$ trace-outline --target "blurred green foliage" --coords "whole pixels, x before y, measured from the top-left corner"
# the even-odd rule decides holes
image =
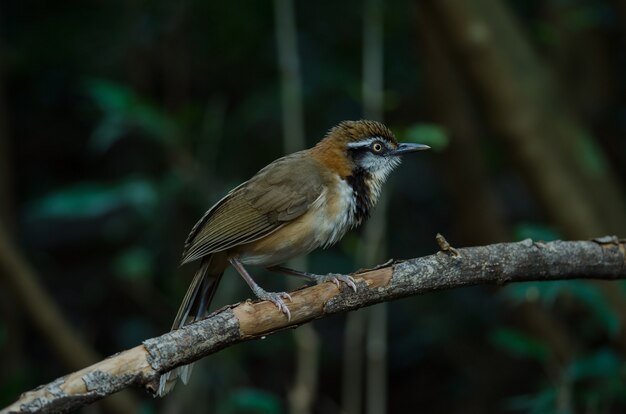
[[[444,130],[440,125],[432,124],[416,124],[408,129],[405,133],[400,136],[400,139],[405,140],[409,142],[420,143],[428,145],[435,151],[440,152],[446,149],[449,144],[449,138]]]
[[[515,227],[515,236],[517,240],[521,240],[530,239],[537,241],[551,241],[559,239],[562,236],[555,229],[542,224],[525,222],[519,222]]]
[[[573,361],[564,371],[564,376],[555,384],[548,384],[535,394],[516,397],[511,399],[507,404],[509,408],[526,413],[549,414],[571,414],[581,412],[612,412],[610,407],[617,404],[623,404],[626,400],[626,385],[625,381],[626,373],[623,359],[611,350],[601,349],[591,354],[583,356]]]
[[[508,286],[503,289],[502,293],[506,298],[520,303],[529,300],[540,300],[546,305],[551,306],[555,306],[557,301],[566,298],[571,298],[581,305],[585,306],[587,311],[586,316],[592,316],[594,325],[598,327],[602,327],[606,334],[614,338],[618,333],[620,329],[620,324],[619,317],[607,302],[599,287],[591,282],[575,280],[573,281],[560,281],[536,283],[535,282],[521,283]]]
[[[179,256],[188,231],[209,205],[283,153],[272,2],[223,2],[185,1],[52,3],[14,0],[0,3],[0,51],[2,56],[0,132],[7,130],[14,193],[0,196],[0,201],[12,199],[17,239],[67,318],[102,355],[112,354],[168,330],[195,265],[179,267]],[[389,412],[428,412],[617,413],[626,411],[624,352],[617,343],[622,316],[610,306],[597,286],[584,281],[515,284],[498,290],[475,288],[428,294],[389,305]],[[385,119],[400,139],[428,144],[435,150],[406,160],[392,178],[387,252],[394,258],[414,257],[435,252],[434,233],[443,232],[455,247],[475,244],[480,235],[463,235],[459,223],[466,219],[463,207],[455,204],[453,166],[444,159],[455,141],[450,128],[436,123],[417,34],[413,1],[385,2]],[[612,170],[618,179],[626,179],[626,104],[623,93],[625,68],[623,11],[610,1],[507,1],[540,56],[554,71],[572,112],[589,126],[594,135],[573,131],[570,144],[586,174]],[[356,2],[296,2],[308,145],[312,145],[340,120],[361,118],[362,3]],[[152,412],[283,413],[295,375],[294,342],[287,332],[228,349],[198,365],[191,384],[162,401],[139,394],[143,412]],[[553,240],[563,237],[505,150],[497,145],[478,108],[472,108],[490,189],[510,240]],[[27,320],[9,294],[0,296],[9,306],[1,306],[0,341],[0,406],[8,403],[24,391],[66,373],[66,369]],[[322,349],[315,413],[340,412],[344,316],[316,321]],[[571,339],[572,359],[559,366],[551,343],[526,325],[521,305],[530,303],[549,313]],[[310,254],[310,269],[315,272],[348,272],[364,265],[353,260],[361,234],[355,230],[334,248]],[[215,308],[251,297],[243,282],[228,271],[217,294]],[[253,269],[262,287],[284,289],[284,278]]]
[[[155,139],[165,143],[173,144],[172,139],[178,135],[176,122],[168,117],[166,113],[160,111],[154,103],[150,103],[147,99],[140,97],[127,86],[102,79],[93,79],[85,83],[85,91],[103,113],[102,119],[92,134],[93,139],[90,145],[96,150],[103,152],[110,149],[117,140],[125,136],[133,129],[137,129],[147,137]]]
[[[494,331],[491,335],[491,341],[497,346],[518,357],[536,360],[543,363],[547,361],[550,353],[549,347],[539,339],[531,337],[523,332],[517,330],[506,328],[501,328]]]
[[[138,279],[149,278],[154,272],[154,258],[152,253],[145,248],[139,247],[135,247],[120,254],[113,262],[113,271],[116,276],[125,279]]]
[[[155,208],[158,196],[153,183],[149,181],[130,178],[121,182],[112,184],[96,183],[82,183],[66,188],[61,188],[38,199],[31,202],[26,212],[27,216],[30,220],[61,219],[74,218],[85,218],[101,216],[122,208],[132,208],[139,215],[147,214]]]
[[[252,389],[241,389],[227,397],[218,407],[216,413],[223,414],[279,414],[283,412],[280,401],[276,396],[264,391]]]
[[[580,131],[576,131],[572,138],[576,144],[577,154],[580,157],[582,165],[586,171],[585,172],[591,175],[599,175],[606,172],[607,168],[601,149],[592,137]]]

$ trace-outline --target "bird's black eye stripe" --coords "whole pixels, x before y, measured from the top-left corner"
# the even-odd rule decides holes
[[[355,160],[361,159],[365,154],[370,153],[376,155],[384,155],[388,152],[388,148],[383,141],[377,139],[372,141],[361,143],[349,145],[348,149],[348,153],[351,158]]]

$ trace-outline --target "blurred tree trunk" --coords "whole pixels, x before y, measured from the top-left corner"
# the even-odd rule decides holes
[[[617,27],[619,30],[619,36],[617,37],[616,50],[622,50],[626,44],[626,0],[613,0],[612,3],[616,11],[617,19]],[[626,165],[626,140],[623,139],[623,133],[626,128],[622,124],[618,132],[622,137],[622,139],[615,139],[610,142],[615,146],[608,150],[613,153],[617,160],[615,165]],[[617,94],[620,101],[619,108],[623,108],[626,103],[626,99],[623,92],[624,88],[624,79],[623,72],[619,71],[616,75],[617,79],[622,86]],[[626,182],[626,169],[621,169],[622,175],[622,180]],[[612,56],[621,56],[613,51]]]
[[[617,116],[616,109],[624,105],[622,73],[618,70],[621,50],[626,42],[626,18],[618,26],[621,30],[622,37],[621,41],[615,39],[615,28],[596,17],[601,12],[606,15],[609,9],[606,4],[587,2],[542,2],[540,10],[540,18],[543,25],[550,28],[550,40],[543,43],[543,54],[555,73],[554,79],[558,81],[557,89],[576,117],[594,130],[596,138],[601,145],[612,165],[626,165],[626,147],[616,135],[621,132],[615,128]],[[620,3],[626,3],[617,1],[612,6],[619,24],[620,17],[625,18],[620,13]],[[586,16],[590,21],[583,23],[572,16]],[[626,175],[622,170],[620,180],[626,180]]]
[[[469,90],[440,27],[435,23],[430,5],[424,1],[417,4],[416,27],[427,87],[429,107],[435,119],[445,126],[450,142],[443,154],[444,168],[451,194],[454,214],[452,219],[457,221],[455,228],[459,228],[461,243],[469,245],[494,243],[510,240],[512,233],[504,218],[496,196],[491,189],[489,177],[485,167],[487,165],[479,137],[486,132],[478,125],[482,115],[474,110],[476,98]],[[512,317],[529,332],[536,337],[541,338],[551,348],[554,358],[549,364],[557,367],[565,366],[573,357],[572,339],[550,312],[534,301],[526,301],[512,309]]]
[[[365,7],[363,37],[363,93],[364,115],[366,119],[383,121],[384,95],[384,83],[383,8],[383,0],[366,0]],[[366,414],[383,414],[387,412],[388,379],[387,364],[387,341],[388,333],[387,314],[388,304],[382,303],[367,310],[366,341],[366,360],[367,364],[366,387]],[[370,267],[384,260],[387,255],[387,221],[389,200],[392,189],[388,187],[385,193],[381,195],[376,212],[366,227],[363,240],[360,245],[362,256],[358,263]]]
[[[459,239],[461,245],[485,244],[510,240],[511,234],[505,222],[500,204],[491,188],[486,168],[487,162],[484,157],[479,136],[484,133],[476,120],[480,117],[473,108],[473,103],[455,63],[451,58],[449,48],[444,39],[440,29],[434,22],[427,3],[419,3],[416,15],[416,27],[426,82],[428,106],[434,120],[444,126],[450,142],[442,154],[444,164],[443,168],[453,205],[452,211],[458,211],[451,217],[455,222],[453,228],[458,228],[460,232]]]
[[[291,153],[302,150],[306,147],[303,110],[302,85],[295,18],[295,13],[292,0],[274,0],[278,65],[280,72],[282,111],[281,115],[283,132],[283,149],[285,153]]]
[[[145,42],[140,40],[145,38],[145,34],[143,34],[145,18],[142,18],[143,8],[142,10],[143,1],[139,0],[132,0],[123,3],[123,8],[121,11],[129,21],[137,22],[132,29],[133,36],[129,39],[123,54],[123,64],[124,72],[133,88],[139,96],[150,96],[151,89],[154,83],[156,65],[154,63],[154,58]]]
[[[282,111],[283,149],[285,153],[292,153],[306,148],[303,106],[301,71],[298,50],[294,5],[292,0],[274,0],[275,23],[278,66],[280,71]],[[289,392],[288,398],[290,414],[309,414],[313,412],[313,407],[317,396],[319,365],[319,338],[312,324],[308,324],[293,332],[296,348],[296,369],[295,380]],[[297,269],[306,270],[308,266],[306,257],[291,259],[287,266]],[[291,287],[295,287],[301,282],[296,279],[289,279]]]
[[[487,119],[513,160],[518,166],[552,220],[568,238],[589,238],[603,233],[626,234],[626,209],[620,187],[599,147],[587,130],[574,119],[560,95],[548,70],[534,54],[521,29],[503,3],[492,0],[440,0],[429,2],[435,17],[458,54],[461,65],[481,99]],[[619,342],[626,350],[626,332],[625,328],[626,308],[622,293],[611,284],[599,283],[600,287],[622,321]]]
[[[9,229],[13,226],[14,220],[10,220],[13,216],[13,200],[12,196],[13,192],[12,185],[12,160],[9,155],[10,149],[10,142],[8,134],[8,130],[4,88],[4,50],[0,41],[0,221],[3,221]]]
[[[26,379],[18,376],[18,369],[23,372],[27,366],[22,355],[21,328],[22,318],[19,311],[30,315],[31,322],[51,345],[52,350],[69,369],[78,369],[99,359],[99,355],[89,347],[63,318],[60,310],[42,285],[34,272],[23,259],[9,240],[16,220],[14,215],[11,158],[9,154],[10,148],[4,90],[3,86],[4,74],[4,60],[2,44],[0,42],[0,275],[2,287],[0,291],[1,311],[3,316],[1,329],[6,329],[7,342],[3,348],[3,359],[0,374],[5,377],[20,381]],[[137,412],[139,405],[130,391],[126,391],[89,408],[93,412],[99,412],[103,406],[109,412],[120,413],[130,413]]]
[[[20,380],[19,375],[20,369],[24,367],[23,345],[22,340],[23,336],[22,319],[18,311],[18,304],[7,288],[4,278],[0,277],[0,313],[1,317],[0,328],[3,332],[4,340],[2,347],[3,351],[0,358],[0,383],[7,384],[11,381]],[[4,71],[5,67],[4,50],[0,41],[0,221],[10,232],[15,224],[13,200],[12,175],[12,167],[11,158],[9,154],[10,150],[9,129],[7,124],[8,118],[6,111],[4,88]]]
[[[12,242],[0,222],[0,274],[25,312],[30,318],[31,322],[45,339],[52,350],[69,369],[76,370],[98,361],[100,357],[90,346],[83,341],[79,334],[64,318],[60,309],[41,283],[33,268],[29,265]],[[125,391],[99,403],[112,413],[134,413],[138,411],[139,405],[130,391]]]
[[[609,3],[611,3],[615,9],[617,17],[617,26],[619,27],[621,35],[622,45],[626,42],[626,0],[613,0]]]
[[[613,85],[619,84],[619,74],[615,72],[611,54],[612,43],[605,35],[599,23],[574,23],[572,15],[577,13],[590,15],[594,10],[586,10],[596,7],[592,4],[557,2],[543,2],[541,6],[539,19],[550,28],[550,37],[557,40],[547,41],[543,46],[545,59],[554,72],[553,78],[558,82],[554,87],[568,105],[573,114],[587,125],[595,120],[599,121],[606,117],[605,110],[618,103],[613,101],[619,98],[620,90]],[[604,138],[599,135],[597,139]]]
[[[387,330],[387,303],[382,303],[364,311],[349,313],[346,324],[344,346],[343,389],[343,411],[348,414],[362,412],[361,406],[363,399],[362,388],[363,354],[366,362],[365,403],[365,412],[369,414],[384,414],[387,410]],[[383,42],[384,12],[382,0],[365,0],[364,5],[363,30],[362,93],[364,118],[383,122],[384,94],[384,47]],[[391,188],[387,188],[381,196],[374,213],[367,223],[357,250],[357,263],[361,266],[371,267],[383,260],[387,253],[387,214]]]
[[[571,117],[565,103],[560,99],[552,78],[536,57],[518,25],[502,2],[491,0],[460,1],[456,0],[443,0],[430,2],[447,36],[459,54],[469,76],[480,91],[488,120],[544,205],[547,212],[563,233],[574,238],[594,237],[603,232],[626,233],[626,208],[619,187],[602,153],[586,129]]]
[[[191,89],[191,81],[189,56],[186,54],[187,49],[183,46],[185,39],[183,32],[186,23],[185,20],[186,15],[189,11],[190,5],[188,2],[172,2],[167,5],[171,9],[166,27],[168,28],[165,37],[161,43],[162,46],[159,66],[163,72],[161,78],[164,95],[164,105],[171,113],[175,113],[181,110],[184,105],[189,102],[189,96]],[[172,137],[179,140],[182,137]]]

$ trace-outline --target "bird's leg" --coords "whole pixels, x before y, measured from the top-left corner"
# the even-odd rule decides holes
[[[353,289],[355,293],[357,289],[354,279],[350,276],[339,274],[335,274],[331,273],[326,275],[320,275],[302,271],[300,271],[280,266],[273,266],[268,268],[268,270],[285,274],[292,275],[304,278],[308,280],[314,281],[318,284],[323,283],[329,281],[336,284],[338,288],[340,286],[339,281],[343,282]]]
[[[228,258],[230,263],[238,272],[247,283],[256,296],[260,299],[270,301],[276,305],[279,309],[282,312],[287,316],[289,321],[292,318],[289,310],[283,299],[287,299],[292,300],[290,295],[285,292],[267,292],[256,283],[241,263],[235,258]]]

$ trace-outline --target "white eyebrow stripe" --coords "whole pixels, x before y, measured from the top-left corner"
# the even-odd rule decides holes
[[[348,148],[358,148],[363,147],[370,146],[373,142],[382,140],[382,138],[378,137],[373,137],[360,141],[348,143]]]

